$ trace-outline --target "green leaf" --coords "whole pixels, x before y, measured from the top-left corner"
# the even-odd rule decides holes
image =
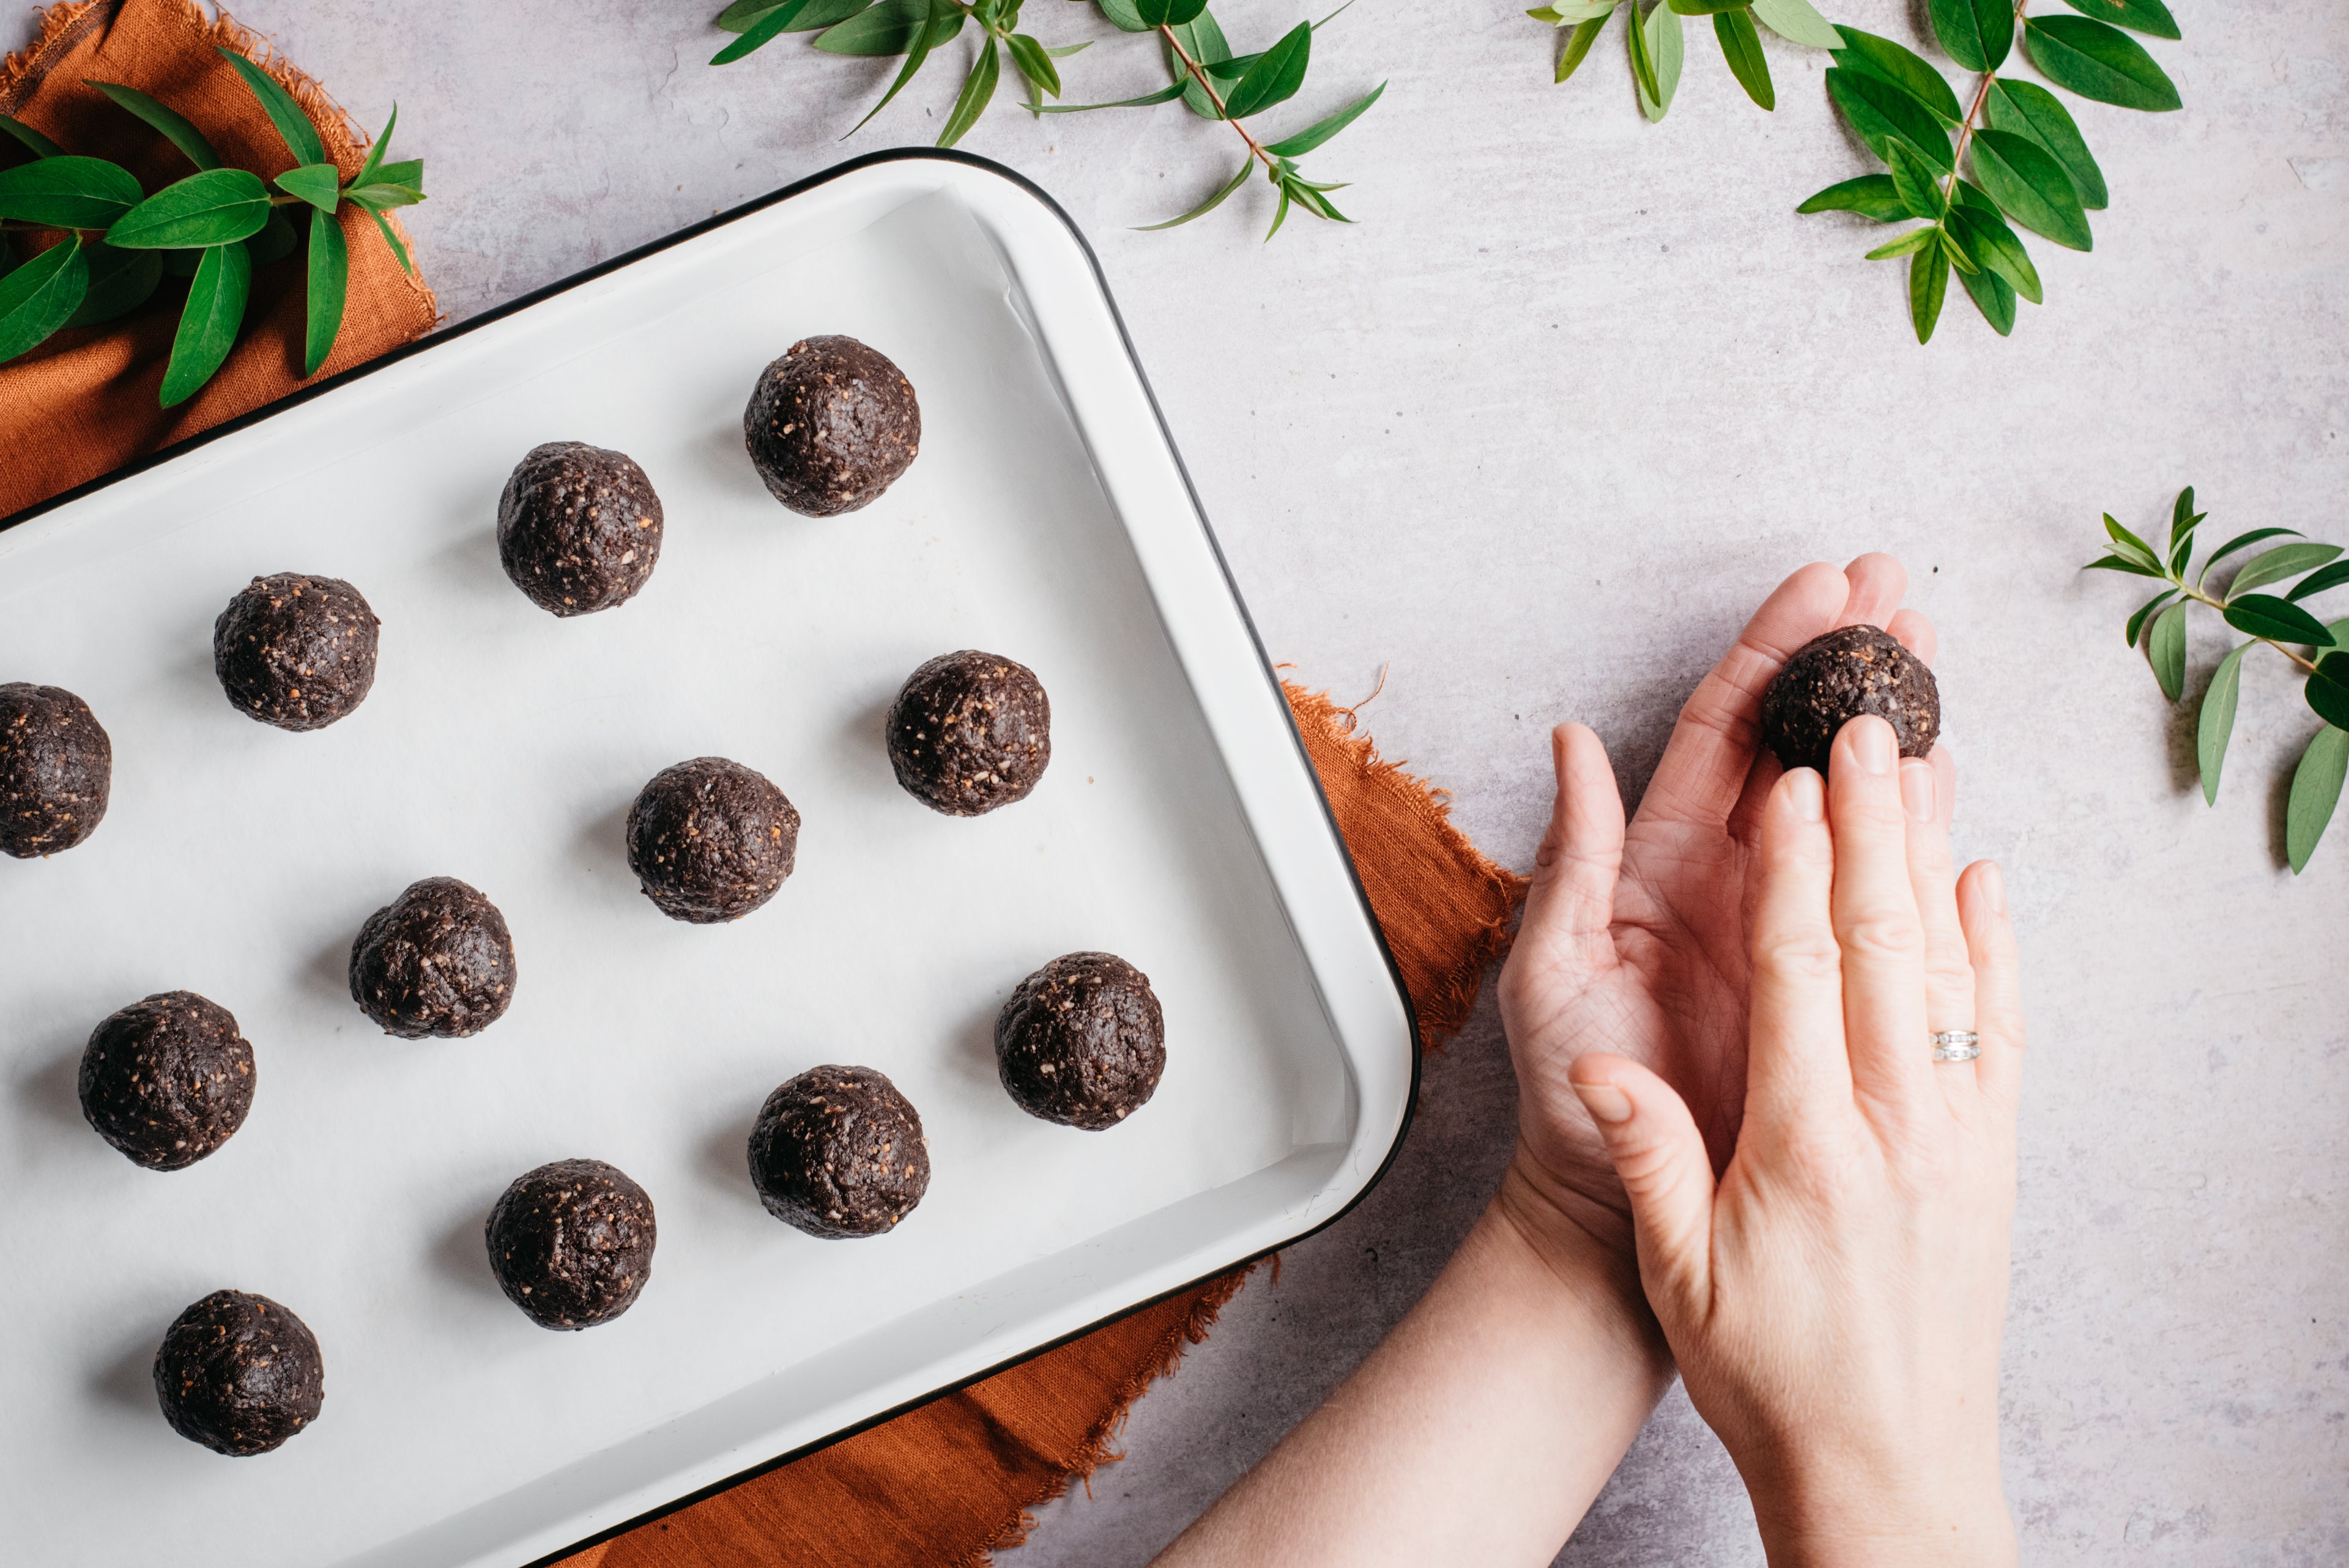
[[[343,318],[348,275],[347,242],[339,222],[330,214],[320,212],[311,216],[307,259],[304,377],[315,375],[331,354]]]
[[[1989,196],[2013,219],[2063,246],[2085,252],[2093,249],[2093,236],[2077,195],[2061,165],[2036,143],[2016,134],[1986,129],[1978,130],[1973,142],[1973,169],[1978,181]]]
[[[1888,146],[1888,162],[1896,193],[1908,215],[1927,222],[1938,222],[1943,211],[1941,195],[1929,165],[1902,143],[1896,141]]]
[[[1989,324],[2002,336],[2010,335],[2015,319],[2015,292],[2003,277],[1986,267],[1973,274],[1961,274],[1961,282]]]
[[[1929,15],[1936,36],[1951,58],[1964,70],[1980,73],[1997,70],[2012,47],[2017,7],[2007,0],[1929,0]]]
[[[1190,22],[1171,26],[1173,41],[1211,75],[1222,78],[1233,55],[1227,40],[1212,12],[1205,9]],[[1200,117],[1215,120],[1222,115],[1206,88],[1189,74],[1172,44],[1166,47],[1166,64],[1173,76],[1185,84],[1182,95],[1186,107]],[[1243,74],[1262,57],[1260,54],[1230,73],[1232,78]]]
[[[1350,125],[1379,99],[1386,84],[1382,82],[1361,98],[1299,132],[1278,141],[1267,144],[1265,150],[1276,157],[1286,158],[1302,157],[1325,144]]]
[[[2329,725],[2313,737],[2294,773],[2286,815],[2287,858],[2295,875],[2303,872],[2332,816],[2349,771],[2349,730]]]
[[[298,242],[292,225],[285,215],[287,210],[273,208],[268,220],[263,229],[245,242],[253,265],[257,268],[275,262],[292,253]],[[183,275],[191,275],[201,257],[202,252],[173,252],[166,254],[189,256],[191,260]]]
[[[2116,521],[2111,514],[2106,513],[2103,520],[2109,537],[2119,552],[2132,557],[2149,566],[2158,566],[2159,558],[2149,544]]]
[[[15,139],[39,158],[53,158],[64,156],[63,149],[42,133],[11,116],[0,113],[0,129]]]
[[[1225,98],[1227,118],[1241,119],[1288,100],[1300,88],[1308,67],[1312,34],[1311,25],[1300,22],[1264,54],[1263,57],[1244,75]]]
[[[72,234],[0,278],[0,362],[11,361],[41,343],[67,322],[82,302],[89,284],[89,268],[78,235]]]
[[[2194,487],[2189,486],[2183,489],[2174,501],[2170,540],[2173,546],[2181,542],[2200,521],[2200,515],[2194,512]]]
[[[2220,561],[2240,550],[2266,539],[2283,536],[2297,536],[2297,531],[2280,527],[2267,527],[2248,531],[2230,541],[2206,561],[2198,582],[2206,581],[2210,572]]]
[[[1135,6],[1134,0],[1097,0],[1099,8],[1106,19],[1122,30],[1133,33],[1154,31],[1152,25],[1143,20]]]
[[[1667,0],[1670,8],[1682,15],[1718,15],[1749,9],[1753,0]]]
[[[2241,661],[2246,652],[2255,645],[2248,643],[2238,645],[2222,659],[2204,696],[2198,721],[2197,748],[2200,780],[2207,804],[2215,805],[2221,772],[2238,708]]]
[[[1152,28],[1165,26],[1177,26],[1194,20],[1205,7],[1205,0],[1135,0],[1134,10],[1143,24]]]
[[[1795,211],[1806,214],[1832,211],[1848,211],[1881,222],[1894,222],[1905,215],[1907,211],[1889,173],[1858,177],[1837,183],[1813,195],[1799,205]]]
[[[396,102],[383,130],[371,145],[358,172],[349,183],[353,185],[367,185],[381,175],[383,156],[388,150],[396,126],[398,111]],[[417,179],[420,181],[421,160],[416,160],[415,165]]]
[[[1606,17],[1578,23],[1563,44],[1555,70],[1554,83],[1563,83],[1573,74],[1586,57],[1606,23]]]
[[[2127,645],[2133,648],[2137,645],[2144,626],[2156,610],[2178,595],[2178,589],[2166,589],[2145,603],[2129,617],[2125,629]]]
[[[0,217],[57,228],[106,229],[141,201],[143,193],[135,178],[119,165],[101,159],[62,155],[47,158],[0,171]]]
[[[1940,245],[1920,250],[1911,261],[1909,280],[1909,305],[1912,322],[1920,346],[1930,342],[1945,300],[1951,268],[1950,259]],[[1938,236],[1939,229],[1925,231]]]
[[[2044,302],[2042,284],[2023,244],[2000,216],[1962,202],[1953,208],[1948,222],[1971,253],[2017,294],[2036,304]]]
[[[1929,226],[1906,232],[1895,239],[1866,253],[1864,259],[1872,260],[1892,259],[1922,252],[1934,243],[1938,235],[1938,228]]]
[[[2270,595],[2255,593],[2231,599],[2221,611],[2227,622],[2238,630],[2275,642],[2326,647],[2333,645],[2333,633],[2305,610],[2283,599]]]
[[[387,244],[403,269],[412,276],[415,273],[409,253],[387,218],[380,212],[369,209],[370,212]]]
[[[1646,106],[1656,101],[1661,92],[1658,83],[1650,36],[1638,8],[1638,0],[1634,0],[1627,32],[1627,46],[1635,88],[1644,110]]]
[[[2147,111],[2170,111],[2182,107],[2176,87],[2142,46],[2128,36],[2104,23],[2079,16],[2032,17],[2024,22],[2024,47],[2034,66],[2055,85],[2094,100]]]
[[[916,0],[917,6],[905,55],[905,62],[887,91],[847,134],[852,135],[879,114],[917,74],[933,48],[959,31],[967,13],[952,8],[951,0]],[[893,0],[883,0],[884,6]]]
[[[951,38],[961,26],[966,14],[949,9],[942,18],[930,19],[930,0],[882,0],[822,32],[814,41],[814,47],[824,52],[861,57],[881,57],[912,54],[918,42],[922,55]],[[894,86],[883,104],[898,89]]]
[[[2323,655],[2304,684],[2304,696],[2309,707],[2328,723],[2338,727],[2349,727],[2349,653],[2335,651]]]
[[[146,302],[159,287],[163,274],[161,253],[151,251],[124,251],[100,243],[88,249],[88,282],[83,299],[63,325],[71,327],[98,325],[122,317]]]
[[[1190,222],[1215,209],[1243,183],[1256,164],[1252,159],[1244,162],[1232,179],[1201,204],[1175,218],[1153,225],[1140,226],[1139,232],[1149,232],[1174,227]]]
[[[126,248],[152,249],[220,246],[257,232],[267,221],[271,208],[267,189],[259,177],[243,169],[225,168],[191,174],[138,204],[115,222],[105,235],[109,243]]]
[[[252,267],[247,251],[240,242],[208,247],[190,288],[160,392],[160,407],[172,407],[192,397],[218,369],[234,345],[249,295]]]
[[[1722,53],[1733,74],[1753,102],[1766,111],[1775,110],[1775,88],[1751,12],[1741,3],[1738,8],[1720,10],[1713,15],[1713,26]]]
[[[274,181],[281,189],[328,214],[335,211],[340,197],[340,176],[338,168],[330,162],[298,167],[277,176]]]
[[[2089,151],[2076,124],[2061,100],[2037,84],[2009,79],[1993,82],[1986,98],[1987,122],[1991,128],[2025,137],[2040,145],[2064,169],[2084,207],[2091,211],[2105,210],[2110,197],[2101,170]]]
[[[1980,273],[1982,268],[1950,227],[1945,223],[1939,228],[1940,245],[1951,266],[1962,275],[1972,275]]]
[[[1185,82],[1176,81],[1161,89],[1131,99],[1098,104],[1074,105],[1042,105],[1038,111],[1044,114],[1084,112],[1099,109],[1132,107],[1147,107],[1168,102],[1183,95]]]
[[[1603,21],[1612,15],[1620,0],[1556,0],[1555,4],[1543,7],[1537,12],[1528,12],[1529,15],[1547,12],[1547,18],[1555,25],[1575,25],[1592,20]]]
[[[1837,30],[1843,42],[1834,58],[1839,67],[1878,77],[1907,93],[1949,124],[1957,125],[1966,117],[1954,92],[1941,75],[1929,62],[1894,41],[1838,24]]]
[[[1857,135],[1879,159],[1889,160],[1885,149],[1898,140],[1920,154],[1939,172],[1947,173],[1953,163],[1949,131],[1934,113],[1904,90],[1881,78],[1855,69],[1831,68],[1824,74],[1828,92]]]
[[[219,168],[221,161],[206,138],[191,122],[149,95],[126,86],[85,78],[85,85],[97,88],[111,100],[162,135],[200,170]]]
[[[1647,84],[1642,84],[1642,110],[1651,121],[1660,121],[1667,113],[1675,94],[1684,63],[1685,43],[1682,17],[1666,5],[1659,5],[1651,11],[1640,30],[1644,33],[1647,53],[1652,67],[1655,94],[1648,96]]]
[[[2230,599],[2252,588],[2277,583],[2325,565],[2342,555],[2342,547],[2314,542],[2301,542],[2274,547],[2251,559],[2234,578],[2229,591]]]
[[[778,7],[786,0],[733,0],[715,20],[714,25],[722,30],[739,34],[746,31],[761,18]]]
[[[736,39],[719,50],[709,62],[713,66],[731,64],[755,52],[783,33],[792,30],[807,8],[809,0],[784,0],[784,3],[761,11]]]
[[[2181,36],[2177,24],[2162,0],[2064,0],[2072,9],[2111,24],[2165,39],[2177,41]]]
[[[981,36],[978,54],[936,143],[941,148],[952,146],[980,119],[997,87],[1000,69],[999,51],[993,36]],[[1052,89],[1057,93],[1057,77]],[[1015,49],[1015,63],[1019,63]]]
[[[2163,573],[2154,567],[2133,561],[2125,556],[2116,553],[2106,555],[2087,564],[2083,570],[2104,569],[2162,580],[2166,580]]]
[[[2296,603],[2349,582],[2349,562],[2339,562],[2314,573],[2289,591],[2286,596],[2288,601]]]
[[[372,211],[380,211],[417,203],[425,200],[424,192],[412,187],[388,183],[379,181],[365,186],[353,187],[342,192],[347,200]]]
[[[1754,0],[1753,10],[1757,20],[1791,42],[1833,50],[1842,42],[1836,30],[1807,0]]]
[[[1026,34],[1015,34],[1009,38],[1007,46],[1017,67],[1040,93],[1058,98],[1062,90],[1061,78],[1051,58],[1039,40]],[[979,107],[983,108],[986,98],[994,90],[991,82],[979,95]],[[1000,67],[988,67],[991,77]],[[953,143],[942,139],[937,145],[949,146]],[[982,42],[982,53],[990,52]],[[975,123],[978,111],[974,110],[972,119]],[[967,80],[966,92],[970,90]],[[974,75],[978,68],[975,64]]]
[[[2161,611],[2153,621],[2146,639],[2148,658],[2165,698],[2175,704],[2183,693],[2186,653],[2186,602],[2180,601]]]
[[[229,48],[216,50],[236,69],[275,127],[297,164],[306,165],[329,161],[315,126],[285,88],[251,59]]]

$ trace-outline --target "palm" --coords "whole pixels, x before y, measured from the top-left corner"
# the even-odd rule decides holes
[[[1779,772],[1775,759],[1756,751],[1755,727],[1762,691],[1795,648],[1835,626],[1860,621],[1885,626],[1930,660],[1932,629],[1915,612],[1895,612],[1906,583],[1899,565],[1872,554],[1846,569],[1808,566],[1782,583],[1687,704],[1635,818],[1627,827],[1603,748],[1588,729],[1563,725],[1555,738],[1560,793],[1515,948],[1500,979],[1500,1003],[1520,1085],[1520,1153],[1537,1184],[1566,1202],[1593,1203],[1623,1222],[1609,1227],[1628,1246],[1628,1204],[1601,1140],[1567,1079],[1569,1065],[1586,1051],[1607,1050],[1649,1065],[1684,1098],[1720,1170],[1733,1149],[1744,1097],[1750,891],[1757,808]]]

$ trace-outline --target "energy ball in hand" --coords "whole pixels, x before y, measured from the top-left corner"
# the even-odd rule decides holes
[[[1929,666],[1895,638],[1875,626],[1857,624],[1837,628],[1807,643],[1792,655],[1764,694],[1760,717],[1762,739],[1788,770],[1806,767],[1826,773],[1835,737],[1849,720],[1867,713],[1887,719],[1897,734],[1900,756],[1919,758],[1929,754],[1940,731],[1940,710],[1936,682]]]
[[[724,758],[704,757],[667,768],[645,786],[629,812],[626,826],[627,860],[645,893],[663,913],[692,923],[717,923],[739,919],[768,903],[793,871],[800,814],[779,788],[750,768]]]
[[[975,650],[964,650],[928,660],[912,674],[893,703],[886,722],[886,747],[898,782],[911,794],[943,815],[977,816],[1024,799],[1040,781],[1050,759],[1050,706],[1045,691],[1032,671],[1011,660]]]
[[[81,699],[62,688],[19,683],[0,684],[0,851],[19,859],[47,856],[85,842],[104,818],[109,799],[112,754],[109,738]]]
[[[657,1236],[653,1205],[645,1191],[618,1169],[596,1160],[573,1159],[543,1165],[516,1179],[500,1198],[485,1226],[492,1271],[511,1301],[542,1327],[579,1331],[616,1319],[634,1304],[648,1281]]]
[[[175,991],[150,996],[113,1013],[96,1026],[80,1062],[78,1090],[85,1117],[104,1140],[135,1163],[159,1172],[184,1169],[215,1151],[238,1130],[250,1110],[256,1085],[254,1054],[229,1011],[193,992]]]
[[[379,621],[357,590],[343,580],[291,573],[254,578],[216,620],[213,640],[215,671],[231,703],[249,717],[297,733],[323,728],[353,712],[370,692],[377,671]]]
[[[885,1075],[866,1067],[825,1065],[805,1071],[772,1091],[758,1117],[748,1145],[750,1173],[764,1207],[777,1218],[811,1235],[829,1239],[873,1236],[889,1231],[917,1205],[926,1191],[931,1169],[920,1117]]]
[[[861,509],[878,498],[915,460],[921,436],[920,409],[911,385],[890,359],[851,336],[823,335],[801,340],[762,371],[744,413],[743,429],[751,461],[771,493],[786,507],[808,516],[827,517]]]
[[[617,606],[634,596],[647,582],[658,559],[664,526],[661,504],[643,469],[624,453],[578,442],[544,443],[532,449],[514,469],[502,494],[497,516],[501,562],[509,577],[535,604],[559,617],[577,616]]]
[[[1162,1078],[1165,1059],[1163,1012],[1145,975],[1112,954],[1081,951],[1058,957],[1021,982],[998,1018],[993,1037],[1001,1083],[1017,1105],[1037,1118],[1086,1130],[1111,1128],[1148,1102]]]
[[[316,1418],[323,1403],[323,1361],[316,1338],[294,1313],[266,1296],[222,1289],[191,1305],[170,1326],[155,1358],[153,1376],[163,1415],[179,1434],[224,1455],[244,1457],[276,1449]]]
[[[494,1023],[511,1005],[516,975],[515,955],[508,926],[499,910],[480,892],[453,877],[434,877],[417,882],[365,922],[353,946],[348,973],[352,999],[388,1034],[404,1038],[471,1037]]]

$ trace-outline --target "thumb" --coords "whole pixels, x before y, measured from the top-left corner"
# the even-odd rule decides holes
[[[1561,724],[1552,732],[1553,758],[1557,788],[1552,820],[1538,850],[1516,944],[1528,952],[1539,949],[1546,959],[1595,969],[1614,957],[1610,929],[1613,895],[1623,853],[1626,830],[1624,810],[1609,758],[1596,733],[1580,724]]]
[[[1579,1057],[1571,1067],[1568,1079],[1594,1119],[1630,1201],[1643,1284],[1659,1309],[1669,1300],[1685,1308],[1705,1300],[1709,1290],[1711,1233],[1715,1182],[1705,1145],[1683,1100],[1665,1081],[1646,1068],[1621,1057],[1595,1052]]]

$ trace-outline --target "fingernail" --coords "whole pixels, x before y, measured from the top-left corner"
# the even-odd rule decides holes
[[[1920,759],[1912,759],[1901,764],[1899,783],[1904,807],[1910,818],[1920,823],[1930,823],[1936,816],[1936,782],[1931,764]]]
[[[1858,722],[1851,727],[1854,757],[1865,771],[1876,775],[1885,775],[1892,770],[1898,761],[1898,749],[1893,732],[1889,723],[1879,719],[1873,722]]]
[[[1804,822],[1816,823],[1824,820],[1825,811],[1824,782],[1817,771],[1806,768],[1787,775],[1788,801]]]
[[[2006,913],[2006,898],[2002,872],[1996,862],[1985,862],[1982,879],[1982,889],[1987,903],[1993,912],[2002,914]]]
[[[1630,1119],[1633,1109],[1628,1098],[1619,1088],[1609,1084],[1575,1082],[1573,1086],[1594,1119],[1603,1123],[1620,1123]]]

